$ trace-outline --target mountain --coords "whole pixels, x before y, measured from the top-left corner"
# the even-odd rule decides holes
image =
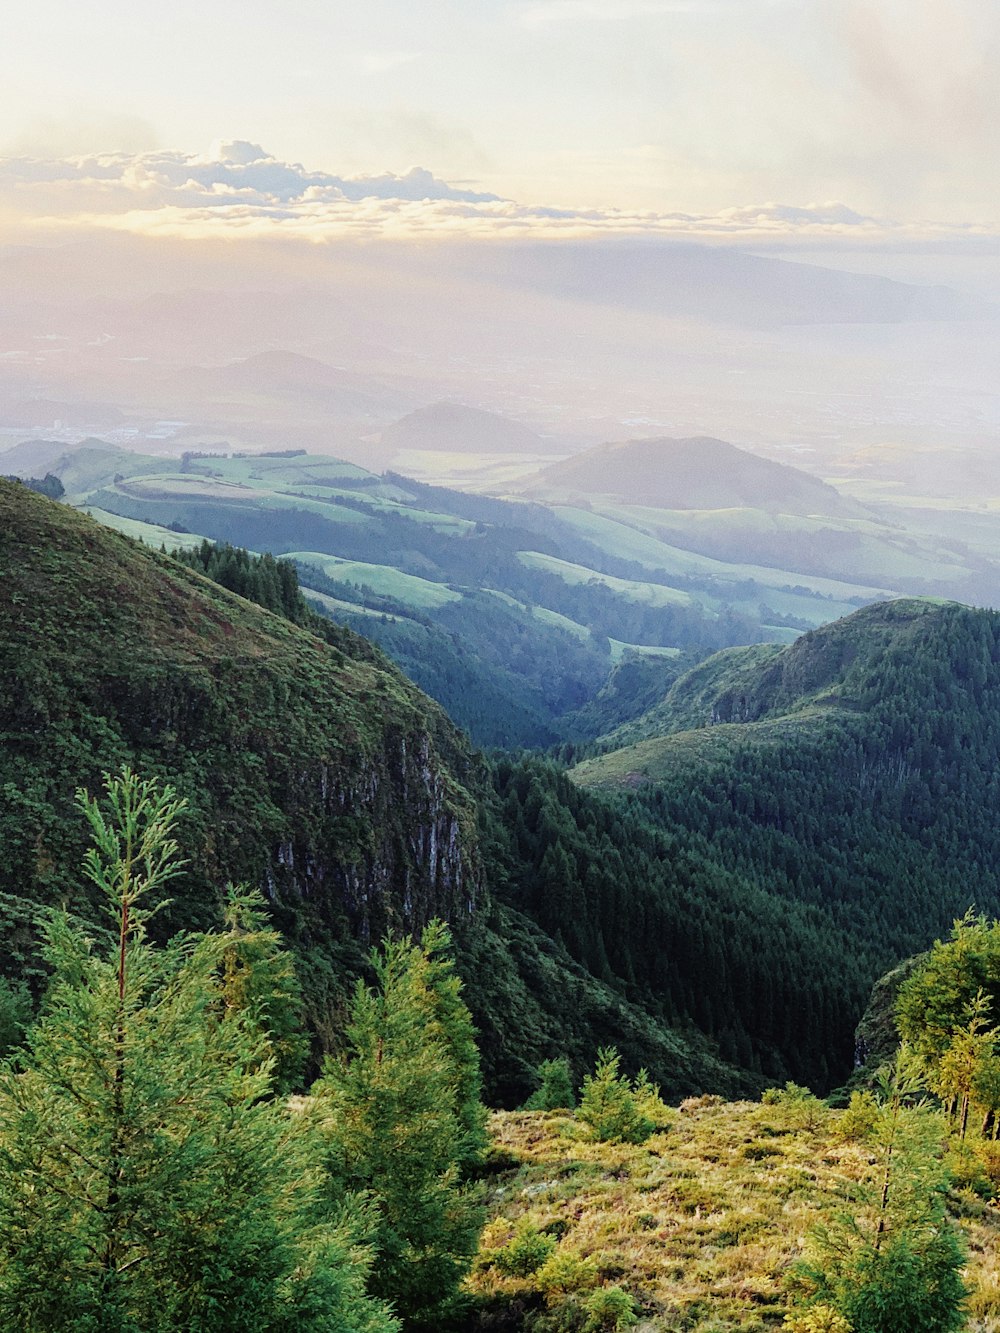
[[[967,297],[947,287],[905,283],[874,274],[852,273],[811,264],[750,254],[730,247],[699,245],[681,241],[653,242],[643,238],[605,238],[599,240],[529,243],[496,247],[490,258],[489,280],[495,287],[528,290],[577,304],[576,321],[581,322],[580,307],[592,305],[754,328],[772,328],[779,325],[902,323],[917,320],[958,320],[989,316],[995,310],[988,301]],[[467,270],[481,273],[483,265],[477,249],[466,247]]]
[[[19,443],[0,452],[0,475],[28,477],[35,475],[43,475],[66,451],[66,446],[63,442],[40,439],[31,439]]]
[[[1000,911],[1000,834],[994,814],[1000,791],[1000,615],[951,604],[908,600],[871,605],[788,646],[733,649],[709,659],[673,683],[654,707],[602,739],[606,752],[579,762],[569,775],[580,788],[624,801],[633,818],[671,840],[674,858],[690,860],[703,883],[745,905],[739,934],[714,964],[706,953],[701,977],[726,976],[709,1030],[743,1032],[754,1046],[776,1031],[816,1080],[819,1051],[795,1036],[828,1022],[830,1074],[845,1077],[853,1052],[853,1027],[877,975],[926,947],[971,905],[991,916]],[[627,904],[618,917],[619,940],[632,938],[631,960],[645,956],[649,917],[630,919]],[[799,994],[791,1013],[773,998],[786,966],[794,971]],[[774,968],[762,991],[760,969],[743,954],[771,950]],[[821,956],[834,938],[839,942],[837,961]],[[741,1003],[721,999],[725,988],[744,995]]]
[[[289,401],[305,416],[320,410],[336,415],[382,418],[412,401],[407,395],[366,375],[348,371],[302,354],[275,349],[217,367],[191,367],[173,382],[179,399],[195,403],[219,404],[233,398],[241,402],[249,394],[254,400]]]
[[[599,497],[619,503],[668,510],[760,509],[767,512],[848,517],[864,513],[860,506],[840,496],[833,487],[793,467],[756,456],[722,440],[704,437],[680,439],[658,438],[603,444],[544,468],[527,488],[527,494],[542,499]]]
[[[735,1092],[755,1086],[755,1076],[720,1059],[711,1039],[674,1019],[659,999],[637,993],[609,965],[598,971],[571,956],[557,934],[522,910],[513,880],[529,870],[494,783],[445,714],[358,635],[312,616],[298,597],[284,598],[302,624],[256,606],[183,565],[15,484],[0,482],[0,878],[2,971],[40,984],[38,916],[57,903],[93,923],[95,906],[78,873],[86,837],[72,798],[76,787],[99,790],[103,774],[129,762],[140,773],[170,781],[190,804],[179,833],[187,867],[156,920],[160,933],[216,924],[227,880],[260,887],[297,960],[316,1054],[328,1049],[351,982],[363,969],[365,947],[389,931],[412,931],[433,915],[450,920],[480,1036],[488,1092],[493,1099],[515,1105],[529,1093],[538,1060],[565,1051],[582,1070],[598,1045],[613,1041],[677,1092],[707,1085]],[[284,566],[283,591],[295,590],[294,569]]]
[[[0,785],[6,794],[0,818],[0,889],[7,897],[4,957],[33,965],[24,925],[40,907],[67,899],[74,911],[87,912],[78,884],[83,831],[71,812],[74,788],[98,789],[104,771],[129,763],[143,773],[168,777],[191,803],[183,835],[190,866],[174,888],[167,918],[172,925],[207,923],[218,913],[220,888],[230,879],[265,886],[283,930],[299,942],[318,937],[332,944],[377,938],[391,926],[414,927],[433,915],[464,915],[474,906],[480,887],[473,804],[466,787],[471,759],[446,717],[365,643],[346,631],[333,631],[330,643],[247,603],[177,564],[67,509],[6,483],[0,485]]]
[[[466,406],[459,403],[444,401],[419,408],[387,427],[382,433],[381,442],[397,452],[409,450],[434,451],[462,454],[537,454],[553,451],[553,446],[527,427],[498,414]]]
[[[878,595],[880,590],[781,570],[728,565],[694,556],[589,512],[510,502],[422,484],[395,472],[380,476],[334,458],[294,449],[226,457],[189,455],[178,464],[149,469],[143,459],[122,460],[115,452],[93,460],[92,489],[79,491],[67,470],[64,482],[73,502],[160,545],[166,529],[293,558],[302,581],[326,613],[376,641],[482,745],[549,744],[560,735],[552,722],[596,693],[613,664],[629,651],[711,650],[731,643],[788,637]],[[81,462],[73,476],[86,476]]]

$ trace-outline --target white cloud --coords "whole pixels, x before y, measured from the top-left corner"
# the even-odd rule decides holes
[[[57,200],[70,211],[75,193],[82,211],[131,211],[139,201],[147,207],[223,207],[235,203],[269,212],[282,206],[344,199],[357,201],[369,198],[493,202],[497,196],[466,189],[455,189],[422,167],[415,167],[402,176],[393,173],[351,177],[308,171],[300,164],[281,162],[258,145],[245,141],[219,141],[203,156],[164,151],[132,155],[120,153],[61,159],[13,158],[0,159],[0,198],[15,196],[30,209],[33,201],[44,210]]]
[[[700,213],[625,209],[576,209],[523,204],[442,181],[425,168],[415,167],[403,174],[339,176],[280,161],[258,144],[246,141],[224,141],[202,156],[166,151],[130,155],[122,153],[66,159],[0,158],[0,211],[30,221],[31,228],[65,233],[81,227],[180,237],[276,237],[324,243],[352,237],[470,237],[583,238],[605,236],[642,236],[763,246],[809,246],[845,240],[854,245],[879,244],[965,245],[986,243],[997,233],[988,227],[903,224],[857,211],[839,200],[794,204],[771,202]]]

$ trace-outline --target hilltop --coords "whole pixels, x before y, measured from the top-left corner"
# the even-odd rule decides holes
[[[448,401],[442,401],[414,410],[382,431],[381,444],[396,451],[419,450],[441,451],[458,454],[534,454],[558,451],[530,428],[499,414]]]
[[[864,512],[859,505],[842,497],[832,486],[796,468],[759,457],[725,441],[708,437],[676,439],[664,437],[603,444],[545,467],[527,489],[532,496],[548,499],[596,496],[622,504],[669,510],[759,509],[766,512],[847,517],[857,517]]]

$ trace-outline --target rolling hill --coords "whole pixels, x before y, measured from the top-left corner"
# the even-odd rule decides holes
[[[971,906],[992,916],[1000,912],[1000,838],[993,813],[1000,791],[1000,615],[951,604],[912,600],[878,604],[803,636],[787,648],[764,646],[726,650],[676,679],[652,707],[600,739],[601,753],[577,763],[569,776],[581,789],[622,800],[633,816],[671,838],[676,854],[691,858],[709,883],[742,885],[747,906],[760,895],[787,914],[779,930],[803,985],[812,965],[789,937],[794,913],[802,911],[825,938],[833,930],[842,943],[835,978],[853,997],[845,1007],[861,1011],[869,986],[884,969],[927,946]],[[718,1023],[738,1029],[756,1024],[755,1009],[769,1009],[772,980],[763,992],[754,983]],[[847,1074],[852,1036],[844,1029],[834,1039],[832,1066]],[[761,909],[754,905],[742,929],[758,932]],[[828,982],[820,986],[815,1002],[821,1010],[832,999]],[[810,1027],[806,1004],[794,1022]],[[731,955],[724,966],[731,982],[736,964]],[[635,922],[636,948],[643,928]]]
[[[860,517],[864,512],[859,504],[841,497],[835,488],[795,468],[760,457],[724,441],[706,437],[681,439],[655,438],[603,444],[545,467],[525,490],[528,495],[547,500],[599,497],[612,502],[667,510],[687,509],[712,510],[752,508],[770,512],[837,517]]]
[[[470,407],[456,402],[442,401],[414,410],[382,431],[381,444],[397,452],[430,450],[456,454],[502,454],[533,455],[549,452],[562,452],[526,426],[496,413]]]

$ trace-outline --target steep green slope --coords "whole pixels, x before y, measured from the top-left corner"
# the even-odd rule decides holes
[[[205,924],[217,913],[219,891],[228,878],[266,885],[282,928],[303,942],[318,933],[329,942],[380,936],[390,925],[410,926],[434,914],[458,915],[474,903],[479,882],[468,754],[446,717],[361,640],[335,629],[329,644],[63,506],[5,484],[0,487],[0,841],[0,889],[7,897],[5,952],[14,963],[30,948],[18,925],[39,906],[64,899],[85,911],[76,887],[82,832],[70,808],[75,785],[98,786],[102,771],[129,762],[145,773],[168,776],[191,804],[184,835],[190,867],[173,892],[170,923]]]
[[[451,920],[481,1039],[489,1095],[513,1104],[527,1096],[537,1061],[565,1049],[582,1070],[598,1043],[614,1040],[677,1093],[707,1085],[735,1091],[755,1082],[720,1059],[709,1040],[693,1028],[678,1029],[667,1011],[610,969],[598,974],[571,956],[559,938],[522,912],[509,889],[502,826],[484,773],[447,717],[364,640],[325,621],[295,625],[219,587],[191,569],[17,485],[0,486],[0,972],[38,978],[37,919],[48,906],[63,902],[86,919],[94,909],[78,873],[85,833],[73,807],[74,787],[98,788],[102,773],[126,763],[172,782],[191,804],[179,834],[188,863],[156,928],[205,927],[218,919],[223,886],[230,879],[262,886],[299,962],[315,1044],[325,1049],[335,1034],[346,988],[363,965],[363,945],[390,930],[408,930],[436,913]],[[301,619],[309,614],[298,598],[293,567],[260,561],[256,570],[232,553],[219,559],[219,571],[254,576],[234,584]]]
[[[672,839],[676,856],[690,858],[707,884],[729,884],[736,898],[758,896],[783,937],[775,953],[793,952],[802,996],[828,997],[841,991],[860,1014],[870,984],[887,967],[925,947],[971,904],[993,916],[1000,906],[1000,829],[994,816],[1000,796],[1000,615],[949,604],[909,601],[873,606],[806,636],[784,650],[734,650],[711,659],[677,681],[645,718],[622,729],[647,738],[581,763],[571,773],[577,785],[624,799],[633,816]],[[765,1030],[773,999],[758,991],[735,1016],[754,1043]],[[797,915],[804,911],[818,940],[839,939],[840,957],[824,959],[813,943],[795,944]],[[744,940],[735,939],[718,974],[731,976],[757,924]],[[852,1036],[845,1027],[836,1034],[837,1066],[844,1075]],[[633,950],[641,955],[642,923],[622,919],[621,933],[634,932]],[[813,1022],[801,1003],[796,1022]]]

